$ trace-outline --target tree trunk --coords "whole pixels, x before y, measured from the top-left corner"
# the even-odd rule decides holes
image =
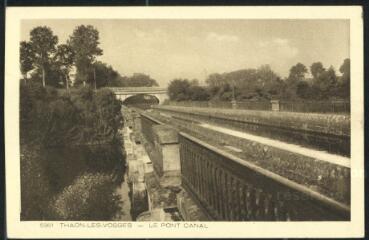
[[[27,73],[23,75],[23,77],[25,85],[27,85]]]
[[[66,72],[65,77],[66,87],[67,93],[69,90],[69,86],[68,79],[68,75]]]
[[[97,88],[96,79],[96,72],[94,67],[93,70],[94,78],[94,82],[95,92]]]
[[[46,86],[45,81],[45,71],[43,66],[42,69],[42,83],[44,88]]]

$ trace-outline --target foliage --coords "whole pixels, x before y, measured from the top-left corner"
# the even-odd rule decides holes
[[[67,187],[59,194],[55,198],[55,202],[53,205],[53,210],[55,214],[55,219],[70,220],[78,221],[85,220],[112,220],[116,213],[120,211],[121,201],[120,195],[114,194],[115,186],[112,176],[98,173],[86,173],[77,178],[73,184]]]
[[[99,33],[93,26],[89,25],[85,26],[86,25],[80,25],[75,28],[73,32],[68,41],[68,45],[70,46],[72,50],[75,54],[75,61],[77,69],[77,82],[83,82],[84,84],[92,81],[88,77],[89,72],[91,71],[92,65],[96,57],[102,55],[103,51],[98,47],[99,43]]]
[[[168,93],[170,100],[181,101],[190,100],[189,87],[190,89],[190,82],[186,79],[176,79],[172,81],[171,81],[168,86]]]
[[[45,70],[46,66],[50,63],[51,59],[51,55],[56,51],[56,45],[58,41],[58,37],[53,34],[52,30],[48,27],[44,26],[35,28],[31,30],[30,35],[30,44],[32,49],[34,61],[35,65],[41,70],[42,74],[42,82],[44,87],[46,85],[45,80],[45,74],[46,76]]]
[[[191,100],[194,101],[205,101],[209,99],[209,95],[205,88],[195,85],[191,85],[189,89],[190,95]]]
[[[65,145],[88,144],[92,142],[110,142],[117,138],[117,133],[123,122],[120,110],[120,101],[116,99],[113,93],[106,89],[99,90],[95,93],[91,88],[86,87],[78,89],[69,94],[59,95],[54,88],[49,88],[45,89],[38,83],[33,83],[29,84],[21,84],[20,95],[20,121],[21,137],[26,139],[27,143],[33,141],[43,145]]]
[[[44,158],[40,157],[40,151],[38,147],[34,145],[31,147],[21,144],[21,155],[20,160],[21,172],[21,220],[44,220],[50,217],[49,213],[48,204],[48,196],[50,196],[50,188],[48,183],[47,174],[46,170],[43,167],[45,160]]]
[[[68,88],[70,84],[69,75],[69,73],[72,67],[74,62],[75,54],[69,45],[65,44],[61,44],[57,46],[57,50],[54,59],[55,64],[62,73],[65,79],[64,85]]]
[[[152,78],[148,75],[141,73],[135,73],[131,76],[123,76],[119,75],[119,74],[113,78],[109,78],[112,79],[108,81],[107,86],[114,87],[149,87],[158,86],[158,84],[156,80]]]
[[[337,83],[337,77],[335,71],[331,66],[328,70],[326,70],[319,75],[320,76],[315,79],[314,80],[314,86],[315,86],[317,90],[318,88],[319,98],[324,99],[326,99],[334,95],[334,91]]]
[[[311,99],[314,94],[314,92],[308,82],[304,81],[301,81],[297,83],[296,94],[299,97],[303,99]]]
[[[289,75],[287,79],[287,82],[290,84],[294,84],[305,79],[305,75],[308,71],[306,67],[306,66],[301,63],[297,63],[297,64],[291,67]]]
[[[89,79],[95,79],[93,80],[96,81],[96,87],[98,88],[107,86],[112,82],[116,82],[117,80],[120,76],[121,75],[110,66],[105,63],[98,61],[97,62],[93,64],[93,66],[94,70],[90,71],[89,72]],[[95,86],[95,82],[93,84]]]
[[[168,87],[168,93],[171,101],[181,101],[210,101],[215,100],[226,101],[230,101],[234,98],[239,101],[246,100],[259,100],[282,99],[292,100],[295,99],[317,100],[330,99],[345,99],[349,98],[349,67],[349,59],[346,59],[340,69],[342,77],[337,76],[333,67],[326,69],[321,62],[315,62],[310,67],[310,71],[313,78],[311,79],[305,78],[309,70],[301,62],[291,67],[288,78],[282,79],[271,69],[269,65],[263,65],[255,69],[244,69],[220,74],[216,73],[210,74],[205,82],[208,85],[200,87],[185,79],[176,79],[171,82]]]
[[[24,79],[28,78],[27,77],[27,73],[33,69],[33,64],[34,54],[31,43],[30,42],[22,41],[20,44],[20,68]]]
[[[131,77],[127,79],[128,81],[128,85],[131,87],[144,87],[158,86],[157,82],[148,75],[140,73],[134,73]]]
[[[78,176],[87,171],[93,174],[108,174],[110,177],[103,177],[83,183],[89,185],[87,189],[91,194],[87,200],[89,209],[96,209],[100,207],[100,203],[106,202],[112,205],[111,198],[116,186],[123,181],[124,165],[124,159],[118,130],[122,125],[122,116],[120,110],[120,103],[111,91],[104,89],[95,92],[90,88],[86,87],[63,93],[52,87],[44,87],[38,82],[31,82],[26,84],[21,82],[20,95],[20,131],[21,143],[22,219],[37,220],[65,217],[67,215],[55,215],[50,209],[55,209],[54,202],[50,201],[52,196],[62,191],[58,196],[59,201],[72,198],[67,191],[79,191],[77,187],[68,187]],[[110,216],[108,211],[113,211],[114,205],[103,214],[99,220],[103,220]],[[88,145],[96,143],[104,143],[93,148]],[[83,208],[79,213],[86,217]],[[65,206],[60,201],[56,207]],[[102,183],[95,183],[101,179]],[[64,190],[65,186],[68,190]]]
[[[157,81],[146,74],[140,73],[136,73],[131,76],[122,76],[109,65],[100,61],[96,61],[96,57],[100,56],[103,52],[99,45],[99,32],[91,25],[81,25],[76,27],[66,44],[61,44],[57,45],[58,39],[49,27],[41,26],[31,29],[29,42],[24,41],[20,42],[20,66],[23,77],[26,81],[27,74],[31,71],[30,81],[35,82],[40,82],[43,86],[64,87],[68,89],[71,84],[71,80],[69,74],[74,66],[77,70],[76,78],[74,82],[74,86],[78,87],[82,84],[85,86],[87,82],[91,86],[95,86],[99,88],[108,86],[113,87],[145,87],[158,86]]]
[[[350,98],[350,59],[345,59],[339,70],[342,74],[342,76],[340,80],[338,90],[343,98]]]
[[[325,70],[325,68],[324,68],[322,63],[320,62],[317,62],[313,63],[310,67],[310,71],[314,79],[320,78],[319,77]]]
[[[209,87],[208,89],[211,96],[211,98],[223,100],[231,100],[233,97],[233,87],[235,92],[235,98],[239,100],[248,99],[271,98],[279,93],[280,88],[282,88],[283,83],[278,75],[271,69],[269,65],[263,65],[256,69],[244,69],[222,74],[210,74],[206,81]]]

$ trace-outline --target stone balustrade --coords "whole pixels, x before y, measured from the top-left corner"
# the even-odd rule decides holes
[[[335,201],[305,187],[253,164],[214,147],[198,139],[184,133],[181,133],[179,137],[180,145],[180,153],[182,177],[182,185],[215,220],[238,221],[278,221],[339,220],[349,220],[350,216],[350,211],[348,206]]]
[[[173,112],[178,112],[196,115],[198,117],[218,119],[225,119],[228,121],[241,122],[268,126],[288,129],[289,130],[302,131],[348,137],[350,136],[350,116],[348,115],[309,113],[283,112],[274,111],[240,110],[224,109],[191,107],[167,106],[157,106],[153,108],[161,110],[165,110]]]

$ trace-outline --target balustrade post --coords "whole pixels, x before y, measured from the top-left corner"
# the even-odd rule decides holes
[[[172,128],[168,126],[164,125],[156,125],[152,127],[153,130],[155,150],[157,153],[158,158],[153,160],[154,168],[157,174],[160,178],[160,184],[163,186],[180,186],[180,172],[181,168],[179,151],[178,138],[178,133]]]
[[[270,101],[271,103],[271,107],[272,111],[280,111],[280,107],[279,100],[272,100]]]

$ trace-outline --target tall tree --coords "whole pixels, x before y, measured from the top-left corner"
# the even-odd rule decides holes
[[[348,58],[346,59],[345,59],[339,70],[342,74],[340,81],[340,86],[341,84],[340,90],[341,94],[339,94],[345,98],[349,98],[350,96],[350,59]]]
[[[317,62],[313,63],[310,67],[310,71],[314,79],[314,80],[318,79],[321,74],[325,71],[325,68],[324,68],[322,63],[320,62]]]
[[[348,80],[349,82],[350,76],[350,59],[348,58],[346,59],[345,59],[342,65],[341,65],[339,70],[342,74],[342,79],[340,80],[346,81]]]
[[[219,87],[223,84],[225,83],[224,78],[224,76],[218,73],[214,73],[209,75],[205,82],[211,87]]]
[[[84,26],[86,25],[80,25],[74,29],[73,33],[68,41],[68,43],[75,54],[75,61],[77,69],[77,81],[82,82],[85,86],[88,81],[88,76],[93,63],[95,61],[96,57],[102,55],[103,51],[98,47],[99,43],[99,33],[97,29],[90,25]]]
[[[297,64],[291,67],[289,75],[288,80],[290,83],[296,83],[305,79],[305,74],[307,73],[307,69],[306,66],[301,63],[297,63]]]
[[[69,73],[74,62],[74,53],[69,45],[65,44],[60,44],[57,48],[57,50],[55,56],[55,61],[56,63],[60,68],[65,78],[65,84],[67,91],[69,88]]]
[[[190,98],[189,88],[191,87],[190,82],[186,79],[175,79],[171,81],[168,86],[168,93],[170,100],[181,101],[189,100]]]
[[[33,69],[33,65],[34,55],[30,42],[22,41],[20,44],[20,69],[22,74],[25,81],[26,83],[27,79],[27,73]]]
[[[103,87],[108,85],[110,86],[114,86],[114,82],[115,83],[120,80],[118,79],[122,76],[110,66],[105,63],[98,61],[94,63],[94,72],[89,73],[92,74],[96,75],[94,77],[96,81],[96,87],[98,88]]]
[[[50,61],[51,55],[55,52],[56,48],[55,47],[58,42],[58,37],[54,35],[52,31],[49,27],[45,26],[40,26],[31,30],[30,35],[30,42],[34,55],[34,59],[35,63],[42,72],[42,83],[45,88],[46,85],[45,80],[46,68]]]
[[[333,92],[336,88],[337,81],[337,77],[334,68],[331,66],[319,76],[319,78],[314,83],[315,88],[320,92],[320,98],[326,99],[333,95],[335,93]]]

